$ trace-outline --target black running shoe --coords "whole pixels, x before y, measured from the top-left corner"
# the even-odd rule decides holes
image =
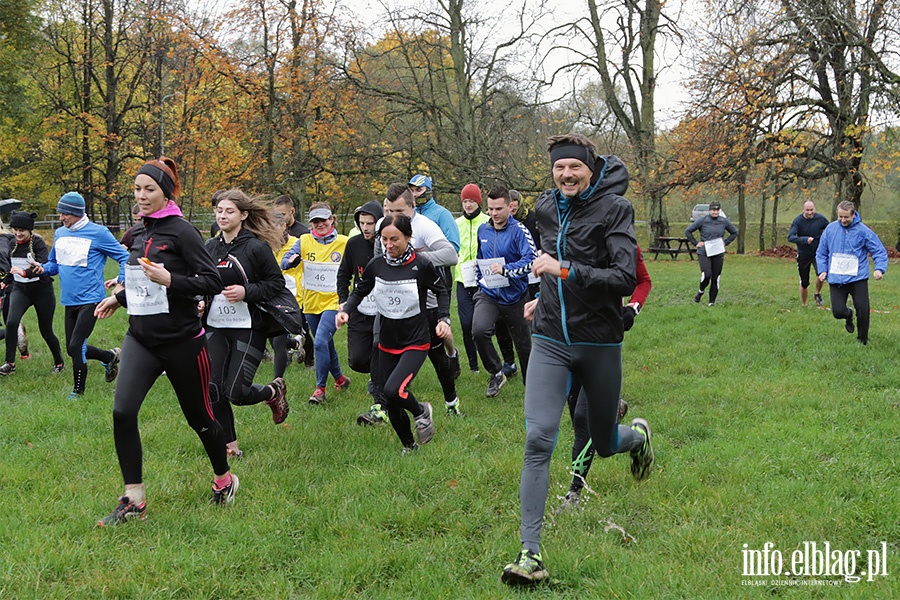
[[[539,583],[543,580],[548,577],[548,572],[543,562],[540,553],[536,554],[530,551],[522,550],[514,562],[509,564],[504,568],[501,579],[505,583],[509,585],[533,585]]]
[[[146,500],[138,505],[134,504],[128,496],[123,496],[118,499],[118,504],[114,511],[109,515],[97,521],[97,527],[113,526],[122,524],[134,518],[142,520],[147,518]]]
[[[643,480],[648,476],[654,461],[654,454],[651,443],[651,434],[649,426],[646,420],[639,418],[635,418],[632,422],[631,428],[643,436],[644,440],[642,444],[636,448],[630,451],[632,460],[631,471],[634,478],[639,481]]]

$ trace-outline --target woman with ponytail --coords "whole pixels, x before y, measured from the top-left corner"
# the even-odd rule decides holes
[[[120,375],[117,382],[113,411],[115,445],[126,489],[113,512],[98,521],[97,526],[118,525],[134,518],[145,519],[147,514],[142,468],[142,450],[138,425],[138,412],[150,388],[164,372],[173,387],[186,420],[199,436],[208,456],[214,473],[212,502],[218,506],[233,502],[239,482],[229,471],[224,431],[214,418],[209,396],[210,363],[204,331],[198,312],[197,297],[217,294],[224,288],[220,276],[204,246],[199,231],[184,218],[176,202],[180,188],[175,162],[164,157],[146,163],[140,168],[134,182],[134,195],[142,216],[141,223],[135,226],[126,269],[125,283],[116,285],[114,294],[96,306],[96,317],[107,318],[120,306],[126,306],[129,316],[129,327],[122,344]]]
[[[274,423],[279,424],[286,420],[289,410],[284,379],[279,375],[266,385],[253,384],[253,380],[263,356],[267,339],[273,332],[272,322],[259,304],[272,299],[286,285],[274,253],[283,245],[282,236],[273,223],[269,207],[234,188],[220,195],[215,213],[220,233],[206,242],[206,247],[223,281],[225,288],[210,301],[205,314],[211,365],[211,395],[214,414],[224,428],[229,454],[237,457],[243,454],[238,447],[232,405],[251,405],[265,402],[271,410]]]

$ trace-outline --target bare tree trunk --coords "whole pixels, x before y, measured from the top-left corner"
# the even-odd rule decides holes
[[[778,221],[777,219],[780,194],[776,193],[773,197],[772,206],[772,216],[771,239],[771,245],[774,249],[778,244],[778,230],[777,225]]]
[[[741,180],[738,184],[738,217],[739,221],[738,225],[737,254],[745,254],[746,217],[746,209],[745,205],[746,187],[745,181]]]
[[[759,249],[760,253],[765,250],[765,226],[766,204],[766,196],[764,192],[761,197],[760,210],[760,217],[758,237]]]

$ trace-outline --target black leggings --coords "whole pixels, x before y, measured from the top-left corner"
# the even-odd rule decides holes
[[[453,368],[450,361],[450,357],[447,356],[444,345],[444,340],[436,335],[435,329],[439,319],[437,313],[437,309],[427,309],[431,339],[431,347],[428,353],[428,357],[433,365],[437,377],[443,393],[445,403],[449,404],[454,402],[457,396]]]
[[[288,335],[286,332],[282,334],[270,337],[268,339],[273,351],[273,361],[274,377],[283,377],[285,373],[287,365],[289,361],[288,356]]]
[[[184,415],[190,427],[194,429],[203,444],[215,474],[222,475],[229,470],[224,435],[221,425],[214,418],[209,399],[209,361],[205,338],[201,336],[185,341],[148,348],[136,340],[129,331],[123,340],[119,375],[116,386],[113,413],[115,445],[125,485],[142,483],[142,450],[138,422],[139,410],[151,387],[164,371],[175,392]]]
[[[273,398],[273,389],[267,385],[254,384],[253,380],[263,356],[267,338],[265,333],[251,329],[208,328],[207,339],[211,367],[210,388],[210,398],[215,418],[223,427],[226,442],[236,441],[235,421],[231,405],[253,405]]]
[[[82,305],[66,306],[65,313],[65,329],[67,354],[71,357],[72,361],[74,380],[74,393],[84,394],[88,369],[86,360],[98,360],[105,364],[110,362],[115,355],[109,350],[102,350],[87,344],[87,340],[93,331],[96,321],[94,314],[96,303]]]
[[[852,296],[854,306],[856,310],[857,324],[856,330],[858,340],[867,343],[870,324],[870,305],[868,289],[868,278],[844,284],[830,284],[830,296],[833,317],[837,319],[846,319],[853,314],[847,305],[848,298]]]
[[[347,324],[347,341],[348,365],[354,371],[360,373],[371,373],[373,358],[375,351],[374,337],[375,317],[354,312]]]
[[[698,260],[701,271],[701,278],[699,290],[702,292],[710,285],[710,292],[709,301],[713,304],[716,300],[719,289],[719,281],[724,262],[724,254],[720,254],[712,257],[708,257],[704,255],[698,254]]]
[[[410,389],[409,385],[425,361],[427,354],[424,350],[407,350],[398,355],[379,350],[379,356],[376,363],[378,371],[377,376],[378,382],[383,390],[385,404],[390,422],[404,447],[411,447],[415,442],[406,410],[412,413],[414,417],[420,416],[423,410]]]
[[[10,294],[8,300],[10,306],[9,313],[6,323],[11,335],[7,337],[5,357],[6,362],[14,363],[17,349],[17,330],[23,315],[30,306],[34,306],[38,321],[40,332],[52,355],[55,366],[63,363],[60,344],[58,339],[53,330],[53,320],[55,312],[56,300],[52,285],[45,285],[40,282],[30,284],[16,284]]]

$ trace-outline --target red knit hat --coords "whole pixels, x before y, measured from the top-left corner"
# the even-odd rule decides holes
[[[482,204],[482,193],[478,185],[471,183],[464,186],[460,195],[461,200],[474,200],[480,207]]]

